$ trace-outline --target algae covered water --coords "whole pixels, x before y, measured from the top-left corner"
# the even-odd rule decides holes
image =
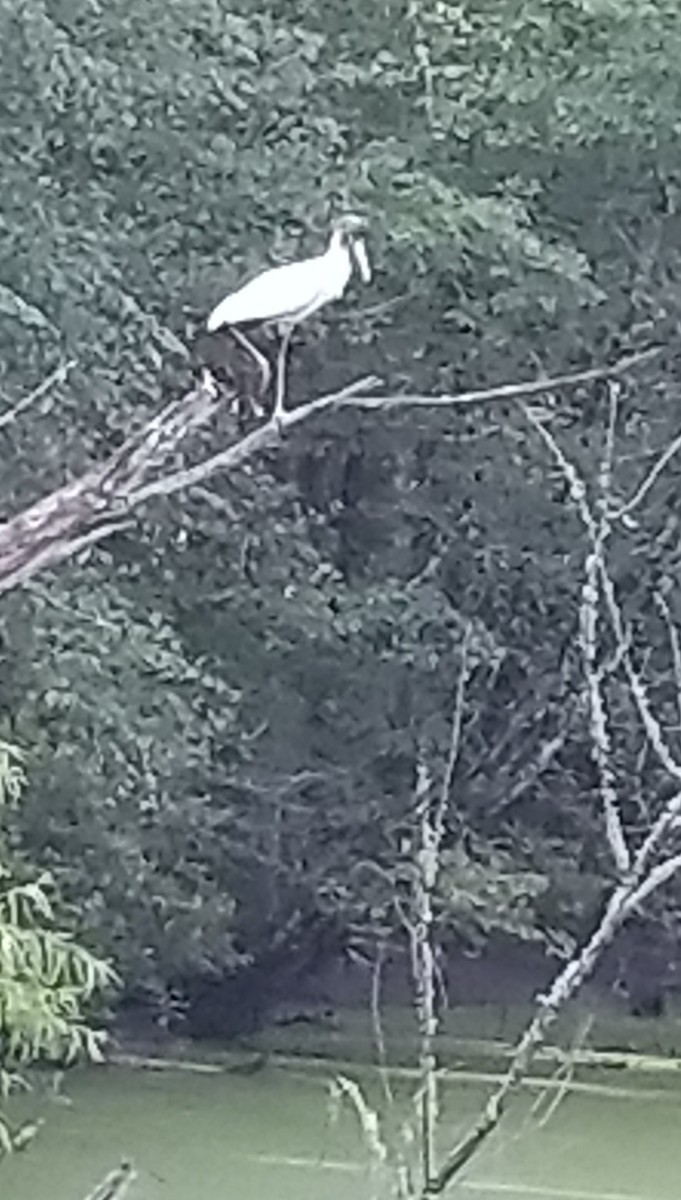
[[[269,1066],[252,1076],[143,1071],[113,1067],[77,1071],[68,1076],[63,1095],[23,1102],[46,1122],[33,1146],[4,1163],[0,1172],[0,1196],[9,1200],[82,1200],[98,1180],[125,1158],[133,1159],[139,1173],[129,1200],[362,1200],[371,1196],[374,1186],[353,1112],[347,1111],[332,1119],[327,1099],[331,1066],[313,1071]],[[448,1194],[487,1200],[678,1200],[681,1175],[681,1087],[671,1080],[664,1089],[652,1088],[649,1079],[645,1087],[570,1094],[547,1123],[539,1126],[531,1111],[537,1094],[527,1090],[519,1097],[509,1123],[478,1159],[473,1170]],[[474,1116],[488,1089],[480,1081],[462,1080],[448,1085],[443,1096],[443,1125],[460,1132]],[[373,1073],[358,1069],[356,1074],[373,1103],[380,1099]],[[407,1112],[411,1085],[398,1083],[398,1101]]]

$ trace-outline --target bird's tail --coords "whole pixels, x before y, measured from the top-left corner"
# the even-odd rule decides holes
[[[208,332],[215,332],[223,326],[231,323],[231,319],[233,315],[231,311],[231,297],[228,297],[216,306],[209,316],[206,325]]]

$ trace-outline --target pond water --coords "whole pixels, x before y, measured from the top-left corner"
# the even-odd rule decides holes
[[[70,1073],[61,1097],[21,1101],[34,1116],[38,1108],[46,1123],[33,1145],[0,1166],[0,1197],[5,1200],[82,1200],[93,1186],[125,1157],[133,1159],[140,1174],[128,1200],[369,1200],[372,1191],[354,1113],[344,1111],[336,1123],[330,1122],[327,1098],[329,1070],[269,1066],[252,1076],[155,1072],[109,1067]],[[546,1125],[538,1126],[530,1111],[537,1092],[525,1091],[516,1100],[510,1122],[476,1162],[475,1167],[448,1195],[475,1200],[678,1200],[681,1193],[681,1078],[655,1090],[648,1076],[646,1085],[612,1094],[568,1094]],[[450,1129],[464,1129],[490,1088],[466,1079],[446,1086],[443,1102],[443,1122]],[[375,1077],[360,1068],[354,1074],[373,1102],[378,1100]],[[404,1101],[406,1083],[398,1084]]]

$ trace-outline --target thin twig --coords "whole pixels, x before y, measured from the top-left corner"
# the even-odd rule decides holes
[[[226,396],[207,371],[193,390],[168,406],[104,462],[96,465],[73,481],[42,498],[0,526],[0,594],[26,582],[38,572],[71,556],[76,539],[93,528],[92,540],[102,540],[112,531],[107,519],[119,520],[151,498],[176,494],[220,472],[236,469],[262,452],[279,444],[286,430],[325,411],[348,407],[382,410],[398,407],[446,407],[517,398],[622,374],[656,355],[657,349],[624,358],[611,365],[567,375],[453,395],[427,396],[366,396],[365,389],[377,385],[376,379],[357,381],[338,392],[317,399],[274,418],[224,450],[192,467],[159,476],[194,430],[204,426],[221,404],[234,400],[233,393]]]
[[[553,1081],[557,1085],[550,1097],[548,1090],[541,1091],[532,1107],[532,1113],[537,1119],[537,1128],[544,1128],[556,1112],[570,1090],[574,1078],[575,1068],[578,1062],[578,1056],[594,1023],[594,1016],[591,1012],[581,1022],[565,1059],[558,1067],[553,1077]],[[548,1099],[545,1110],[542,1114],[540,1109]]]
[[[34,389],[10,409],[0,415],[0,429],[11,423],[21,414],[46,395],[53,386],[64,383],[69,373],[76,365],[77,360],[72,359],[61,364]]]
[[[660,456],[632,497],[611,514],[613,520],[618,520],[631,514],[645,497],[670,461],[681,449],[681,432],[673,440],[667,448]]]
[[[604,814],[607,838],[617,870],[622,875],[628,871],[630,864],[630,853],[624,830],[618,794],[616,777],[612,764],[612,744],[602,686],[604,673],[597,668],[596,654],[599,607],[599,565],[604,563],[605,548],[612,529],[609,513],[611,501],[613,467],[620,387],[618,381],[609,381],[609,416],[604,448],[598,476],[599,487],[598,504],[599,518],[596,540],[585,562],[585,578],[580,616],[580,636],[587,687],[590,701],[590,721],[592,754],[599,778],[601,801]]]
[[[386,1103],[391,1110],[394,1105],[394,1096],[390,1082],[387,1054],[381,1011],[381,986],[382,974],[385,956],[385,943],[381,941],[378,946],[372,971],[370,1004],[374,1039],[376,1048],[379,1067],[379,1073]]]
[[[648,898],[650,894],[672,878],[681,868],[681,853],[675,855],[652,867],[646,877],[631,895],[629,902],[629,911],[632,911],[640,906],[643,901]]]
[[[609,416],[603,455],[602,455],[599,473],[599,502],[606,521],[611,499],[613,466],[614,460],[615,440],[619,407],[620,383],[615,380],[609,380]]]
[[[652,712],[645,685],[634,665],[628,646],[629,641],[613,584],[604,563],[600,562],[599,569],[602,589],[614,637],[617,645],[622,648],[621,662],[642,724],[652,748],[664,768],[677,783],[681,783],[681,762],[676,759],[665,739],[659,722]]]
[[[278,421],[271,420],[263,427],[253,431],[234,445],[191,468],[171,474],[140,488],[129,500],[129,504],[136,506],[155,496],[172,494],[190,487],[214,474],[237,466],[261,451],[278,443],[283,432],[325,411],[348,407],[378,410],[413,407],[452,408],[474,404],[517,399],[563,388],[573,387],[604,378],[621,375],[653,358],[661,352],[658,347],[639,354],[628,356],[609,366],[597,367],[581,372],[560,375],[549,378],[459,393],[429,396],[407,394],[391,396],[374,396],[366,393],[367,389],[379,385],[376,376],[358,380],[337,392],[326,395],[280,414]]]
[[[608,613],[618,655],[628,680],[632,696],[638,709],[640,718],[652,748],[667,771],[676,781],[681,783],[681,763],[677,762],[666,743],[659,723],[653,715],[649,704],[645,687],[633,665],[629,648],[629,640],[613,584],[602,556],[598,549],[599,531],[588,503],[585,485],[576,470],[563,453],[552,434],[543,427],[530,412],[526,411],[527,418],[540,435],[564,474],[571,495],[592,543],[594,561],[598,569],[599,578]]]
[[[677,710],[681,728],[681,642],[678,631],[673,621],[669,607],[663,595],[659,591],[655,595],[655,602],[662,615],[667,627],[671,647],[677,698]]]
[[[551,434],[534,419],[531,413],[526,413],[528,420],[537,430],[563,472],[584,525],[591,540],[594,553],[593,558],[598,570],[600,589],[604,598],[618,657],[627,678],[628,684],[649,744],[662,766],[677,784],[681,783],[681,763],[674,756],[665,738],[660,724],[652,711],[645,686],[634,666],[629,648],[629,640],[613,584],[602,556],[598,554],[598,529],[588,504],[585,487],[574,467],[567,459]],[[645,870],[667,834],[675,825],[681,813],[681,791],[678,791],[666,804],[634,856],[632,867],[638,875]]]
[[[291,411],[285,411],[277,423],[272,417],[265,425],[250,432],[236,443],[208,459],[193,466],[160,478],[137,488],[127,499],[128,507],[136,507],[157,496],[167,496],[192,487],[210,477],[225,470],[232,469],[255,456],[260,452],[275,445],[280,441],[281,433],[299,420],[300,408]],[[322,398],[315,403],[329,408],[357,392],[379,383],[376,377],[370,376],[357,381],[338,392]]]
[[[433,804],[431,775],[422,759],[418,761],[415,797],[415,820],[418,840],[414,855],[416,868],[412,888],[412,918],[408,924],[419,1033],[421,1141],[423,1187],[426,1194],[433,1180],[437,1178],[436,1139],[439,1109],[435,1047],[438,1025],[436,1002],[437,969],[434,945],[434,904],[447,811],[460,750],[466,687],[469,676],[469,654],[472,635],[472,623],[466,626],[461,652],[461,665],[458,677],[447,761],[437,800]]]
[[[622,358],[610,366],[601,366],[574,373],[569,373],[521,383],[507,384],[455,394],[425,395],[407,393],[390,396],[366,396],[360,395],[335,400],[333,407],[351,406],[372,409],[387,409],[399,407],[456,407],[495,401],[514,400],[566,388],[571,388],[602,379],[620,376],[658,356],[661,352],[662,347],[655,347],[648,350]],[[329,407],[323,398],[302,406],[306,418],[313,411]],[[301,409],[296,409],[290,416],[295,416]]]
[[[571,498],[590,537],[595,542],[598,536],[597,526],[589,505],[586,486],[574,465],[569,460],[563,452],[553,435],[530,408],[523,404],[518,404],[520,409],[546,446],[560,468],[567,483]]]
[[[509,1097],[527,1073],[536,1052],[543,1042],[558,1014],[593,972],[603,953],[613,940],[626,920],[644,899],[670,879],[681,867],[681,853],[661,864],[639,881],[633,868],[631,878],[620,883],[614,888],[598,926],[587,942],[559,972],[545,994],[537,997],[535,1014],[517,1042],[506,1075],[490,1097],[475,1123],[446,1156],[437,1176],[423,1192],[420,1200],[440,1196],[497,1127],[505,1111]]]
[[[137,1174],[132,1164],[128,1162],[122,1162],[120,1166],[109,1173],[87,1196],[84,1200],[121,1200],[133,1182],[137,1178]]]
[[[600,536],[596,548],[587,555],[585,565],[585,577],[580,608],[580,632],[579,639],[588,691],[592,757],[598,774],[600,794],[608,843],[618,872],[623,875],[630,867],[630,854],[624,832],[617,790],[616,777],[612,765],[612,745],[602,689],[602,675],[596,664],[597,625],[599,594],[599,566],[603,550]]]
[[[416,868],[413,885],[413,932],[411,942],[412,971],[420,1037],[420,1078],[421,1152],[423,1185],[426,1190],[436,1175],[436,1134],[439,1110],[434,1042],[437,1031],[437,1019],[435,1009],[435,982],[433,936],[433,897],[439,865],[440,838],[431,817],[431,801],[432,781],[425,763],[421,759],[417,763],[417,776],[415,794],[415,814],[418,842],[414,857]]]
[[[393,1118],[395,1113],[395,1098],[390,1079],[387,1051],[381,1011],[381,990],[382,974],[385,956],[385,942],[381,941],[378,946],[372,972],[371,989],[371,1016],[379,1069],[379,1075],[388,1114]],[[409,1164],[400,1143],[402,1139],[398,1132],[397,1137],[391,1135],[391,1141],[394,1148],[397,1194],[400,1200],[409,1200],[414,1192]]]

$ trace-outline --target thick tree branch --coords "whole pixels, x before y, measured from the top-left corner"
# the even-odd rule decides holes
[[[205,424],[215,411],[220,401],[218,389],[207,372],[200,384],[180,400],[167,405],[142,431],[132,436],[102,464],[93,467],[80,477],[38,501],[24,511],[0,526],[0,593],[20,585],[41,571],[75,554],[86,545],[105,537],[118,528],[130,507],[129,499],[149,474],[161,469],[194,430]]]
[[[287,431],[321,413],[347,407],[385,411],[396,408],[468,406],[541,394],[623,374],[649,360],[660,351],[656,349],[626,357],[611,365],[548,378],[449,395],[420,395],[374,396],[367,393],[378,381],[371,379],[357,381],[341,391],[318,398],[272,420],[219,453],[187,469],[160,474],[193,431],[206,424],[222,401],[218,387],[207,371],[199,384],[180,400],[172,403],[103,463],[94,466],[82,476],[40,500],[0,527],[0,594],[21,585],[40,572],[72,556],[81,547],[109,536],[132,511],[154,497],[172,495],[201,483],[213,475],[235,469],[264,450],[276,446]],[[233,394],[224,403],[234,402]]]

